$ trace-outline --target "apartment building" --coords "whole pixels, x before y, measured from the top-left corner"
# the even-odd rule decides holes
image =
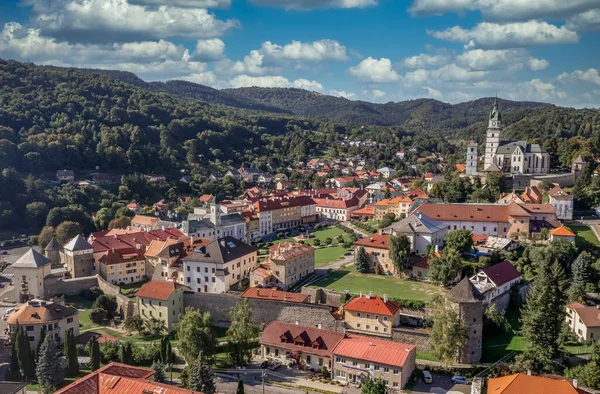
[[[429,249],[434,250],[443,246],[445,237],[448,232],[447,226],[440,222],[422,214],[419,210],[416,213],[389,226],[382,231],[385,233],[395,235],[406,235],[409,239],[411,243],[411,252],[417,254],[426,254]]]
[[[571,303],[566,306],[566,321],[569,328],[577,337],[581,342],[594,341],[598,340],[600,337],[600,308],[597,306],[588,306],[577,303]]]
[[[353,299],[344,306],[344,320],[348,329],[372,335],[378,335],[388,337],[392,337],[392,328],[399,325],[400,313],[400,303],[388,299],[387,295],[382,296],[362,295]]]
[[[393,198],[390,199],[386,199],[379,201],[374,204],[374,208],[375,220],[382,220],[386,214],[393,213],[397,219],[402,218],[402,214],[407,215],[412,204],[413,200],[406,196],[402,196]]]
[[[315,261],[314,248],[303,244],[291,242],[280,242],[269,248],[269,255],[255,271],[259,270],[264,271],[270,275],[268,282],[271,285],[287,289],[302,279],[314,272],[315,266]],[[255,282],[251,280],[250,286],[256,286]]]
[[[185,285],[189,287],[194,291],[200,293],[223,293],[229,291],[231,286],[250,276],[250,272],[258,266],[257,254],[258,249],[233,237],[229,236],[211,242],[207,245],[196,248],[194,252],[183,259],[183,274],[185,278]]]
[[[145,320],[153,318],[161,320],[165,323],[165,328],[171,333],[174,324],[178,322],[179,315],[184,313],[183,294],[185,287],[171,281],[151,281],[146,283],[140,288],[136,294],[137,298],[139,315]]]
[[[145,247],[138,244],[139,248],[126,248],[115,250],[109,250],[103,256],[98,259],[99,273],[104,279],[113,284],[130,283],[138,282],[143,280],[146,273]]]
[[[375,272],[378,265],[381,271],[382,272],[388,274],[396,274],[396,269],[394,264],[389,255],[389,240],[392,236],[388,234],[378,234],[376,233],[358,240],[354,244],[354,257],[358,256],[359,249],[364,247],[369,259],[371,272]]]
[[[267,235],[278,231],[296,227],[306,223],[310,223],[316,221],[316,214],[314,208],[309,208],[315,205],[314,201],[309,197],[305,196],[274,196],[276,197],[264,198],[255,201],[251,207],[251,212],[257,215],[259,221],[258,228],[258,232],[253,232],[253,238]]]

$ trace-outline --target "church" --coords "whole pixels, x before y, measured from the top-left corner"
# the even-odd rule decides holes
[[[502,141],[502,118],[498,106],[497,98],[489,115],[489,122],[486,135],[484,163],[484,171],[489,172],[497,172],[508,173],[517,175],[530,174],[545,174],[549,173],[550,165],[550,157],[548,152],[539,144],[531,144],[526,141]],[[473,160],[467,160],[467,174],[476,172],[476,162]],[[469,143],[468,154],[472,154],[472,150],[473,146]]]

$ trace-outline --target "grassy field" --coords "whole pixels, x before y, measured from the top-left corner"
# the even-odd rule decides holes
[[[424,351],[421,351],[417,349],[416,354],[416,358],[420,360],[435,361],[439,361],[439,360],[433,353]]]
[[[371,220],[373,221],[369,221],[365,222],[366,224],[371,226],[377,229],[379,224],[379,221],[375,220]]]
[[[321,248],[315,250],[315,264],[316,268],[324,266],[337,260],[341,258],[344,254],[353,248],[346,249],[341,245],[336,246]]]
[[[143,284],[147,282],[147,280],[145,280],[138,282],[134,283],[119,285],[121,294],[128,295],[136,292],[141,288]]]
[[[92,322],[90,318],[90,313],[92,309],[93,301],[83,297],[79,296],[67,296],[65,300],[66,304],[73,306],[80,310],[79,313],[79,320],[80,330],[85,330],[93,327],[97,327],[98,325]],[[83,311],[80,309],[85,309]]]
[[[577,246],[580,246],[589,243],[594,245],[600,247],[600,242],[590,227],[581,225],[579,226],[570,226],[568,227],[576,233],[576,237],[575,241]]]
[[[374,294],[381,295],[386,294],[391,297],[406,299],[425,301],[432,299],[434,295],[445,293],[442,288],[429,284],[421,282],[411,281],[396,277],[370,274],[361,274],[351,270],[336,270],[327,277],[313,284],[312,286],[319,287],[324,287],[332,290],[341,291],[347,290],[354,293],[362,292],[367,294],[370,290]]]
[[[482,362],[495,362],[512,352],[521,353],[525,350],[526,346],[524,338],[519,335],[515,334],[521,327],[519,311],[508,309],[506,315],[511,327],[508,333],[494,327],[484,330],[482,349],[483,347]]]

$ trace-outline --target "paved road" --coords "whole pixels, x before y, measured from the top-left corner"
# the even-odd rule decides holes
[[[432,384],[426,384],[421,380],[416,384],[411,392],[414,394],[427,394],[431,393],[442,394],[471,394],[471,385],[457,385],[452,382],[451,376],[445,375],[432,374],[433,380]]]

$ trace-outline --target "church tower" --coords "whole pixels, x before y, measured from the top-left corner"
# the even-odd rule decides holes
[[[466,175],[471,175],[477,172],[477,143],[472,140],[467,146],[466,170]]]
[[[497,97],[490,113],[488,127],[486,137],[485,149],[484,164],[484,170],[487,170],[494,162],[493,158],[500,144],[501,140],[502,125],[501,124],[501,115],[498,106]]]

